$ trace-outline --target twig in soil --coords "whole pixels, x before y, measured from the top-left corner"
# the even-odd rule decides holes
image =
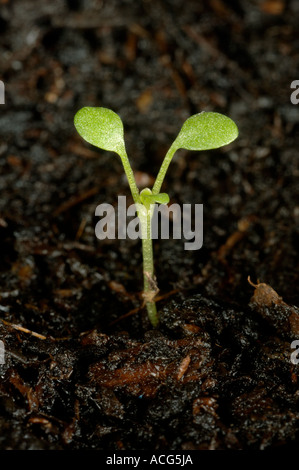
[[[111,326],[126,318],[127,318],[133,315],[139,311],[142,310],[143,306],[143,305],[131,310],[110,323],[109,326]]]
[[[91,197],[99,192],[99,187],[94,187],[78,195],[72,197],[67,201],[62,204],[55,210],[53,215],[55,217],[79,204],[85,200]]]
[[[144,303],[146,302],[143,302],[143,304],[141,306],[131,310],[110,323],[109,326],[111,326],[126,318],[127,318],[133,315],[144,308]],[[179,292],[179,289],[175,289],[171,291],[155,298],[156,303],[157,302],[163,300],[168,297],[175,294],[175,293]]]
[[[180,365],[179,370],[177,376],[177,380],[180,380],[183,376],[187,370],[189,366],[191,360],[190,355],[187,355],[182,361]]]
[[[238,221],[238,226],[236,231],[228,237],[224,244],[220,247],[217,253],[218,259],[225,264],[227,255],[229,254],[236,244],[240,242],[246,235],[251,226],[255,221],[255,216],[251,215],[243,218]]]
[[[14,324],[6,321],[2,319],[3,320],[1,320],[4,325],[11,327],[19,331],[26,333],[43,340],[47,339],[47,337],[45,336],[28,329],[23,327],[19,325]]]
[[[77,240],[78,242],[81,237],[84,231],[87,221],[87,219],[85,218],[83,218],[80,224],[76,234],[75,238],[76,242]]]

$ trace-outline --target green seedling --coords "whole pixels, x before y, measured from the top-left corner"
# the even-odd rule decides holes
[[[159,319],[156,307],[155,297],[158,291],[154,273],[153,248],[151,234],[151,222],[155,203],[166,204],[170,201],[168,194],[160,192],[169,165],[177,149],[183,149],[196,151],[203,150],[215,149],[230,143],[238,137],[238,129],[235,123],[229,118],[219,113],[211,112],[203,112],[192,116],[185,121],[177,137],[169,149],[164,159],[152,189],[146,188],[139,192],[131,166],[125,148],[123,123],[118,115],[110,109],[99,107],[84,107],[77,112],[74,119],[75,126],[79,134],[89,143],[103,150],[115,152],[120,156],[128,181],[133,199],[136,206],[141,228],[142,242],[144,288],[143,295],[145,304],[150,322],[155,328],[158,324]]]

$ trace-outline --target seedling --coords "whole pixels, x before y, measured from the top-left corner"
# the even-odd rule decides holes
[[[120,156],[129,184],[140,222],[142,237],[142,245],[144,288],[143,295],[149,319],[153,326],[157,326],[159,319],[156,307],[155,298],[158,290],[154,274],[153,249],[151,234],[151,222],[155,203],[166,204],[170,201],[168,194],[160,192],[168,167],[175,153],[179,149],[193,150],[197,151],[215,149],[230,143],[238,137],[238,130],[236,124],[229,118],[219,113],[211,112],[203,112],[192,116],[185,121],[177,137],[166,154],[152,189],[146,188],[139,192],[131,166],[125,148],[123,123],[118,115],[110,109],[99,107],[84,107],[77,112],[74,119],[75,126],[79,134],[89,143],[103,150],[115,152]]]

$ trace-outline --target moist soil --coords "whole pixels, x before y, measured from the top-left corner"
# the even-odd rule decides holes
[[[143,1],[41,0],[0,1],[1,52],[0,77],[5,84],[5,104],[0,106],[0,224],[1,336],[5,349],[5,363],[0,366],[0,449],[200,450],[204,449],[249,450],[297,447],[299,437],[298,366],[291,361],[292,343],[299,335],[298,257],[299,229],[298,174],[298,134],[299,108],[290,102],[291,82],[298,78],[298,2],[289,0],[245,1]],[[208,152],[178,152],[169,169],[163,188],[173,203],[204,204],[203,248],[196,251],[184,251],[184,240],[155,240],[154,245],[156,273],[160,291],[156,300],[161,324],[153,330],[142,307],[142,264],[140,240],[98,240],[95,236],[95,207],[103,201],[117,206],[117,195],[131,196],[118,156],[101,151],[83,142],[73,127],[74,112],[85,105],[110,107],[124,119],[126,146],[140,189],[152,185],[164,155],[186,118],[203,110],[222,112],[236,121],[240,132],[238,140],[224,148]]]

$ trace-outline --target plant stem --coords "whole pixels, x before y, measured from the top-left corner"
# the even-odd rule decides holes
[[[175,141],[168,151],[163,161],[156,179],[152,190],[152,194],[157,194],[160,192],[167,170],[175,152],[176,152],[177,148],[178,147],[174,146]]]
[[[155,327],[157,326],[159,321],[157,312],[156,305],[154,298],[158,291],[154,276],[153,249],[153,244],[151,236],[151,221],[153,212],[153,208],[146,209],[144,205],[138,214],[141,223],[142,235],[142,245],[143,265],[144,287],[144,291],[143,293],[146,307],[149,319],[152,325]]]
[[[125,173],[126,173],[132,196],[137,209],[139,205],[138,215],[141,224],[142,238],[143,271],[144,283],[144,292],[143,292],[145,304],[150,322],[155,328],[159,323],[155,300],[153,300],[158,290],[154,277],[153,246],[151,235],[151,222],[153,211],[153,207],[147,208],[142,204],[141,204],[139,191],[137,187],[134,175],[127,155],[124,149],[120,154]]]
[[[125,150],[121,150],[123,151],[119,154],[121,158],[124,170],[127,177],[131,192],[135,204],[136,204],[140,202],[140,198],[139,191],[137,187],[133,171],[132,170],[127,154]]]

